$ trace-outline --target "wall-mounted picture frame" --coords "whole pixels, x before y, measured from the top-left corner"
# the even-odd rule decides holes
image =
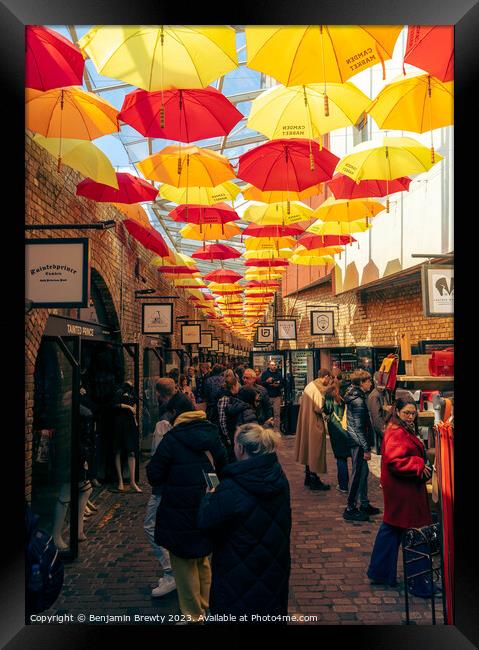
[[[200,349],[210,349],[212,346],[212,334],[208,332],[202,332],[201,335],[201,340],[199,346]]]
[[[225,353],[224,352],[224,343],[220,342],[219,341],[218,352],[221,354]]]
[[[270,325],[261,325],[257,327],[257,342],[260,344],[267,344],[274,343],[274,326]]]
[[[212,352],[218,352],[219,350],[219,339],[215,338],[212,338],[212,342],[211,349]]]
[[[142,303],[142,334],[163,334],[168,335],[173,333],[173,303]]]
[[[421,269],[422,294],[424,315],[428,317],[445,317],[454,315],[454,266],[450,264],[424,264]]]
[[[193,324],[189,325],[184,323],[181,327],[181,344],[184,345],[196,344],[200,344],[201,340],[201,324]]]
[[[330,310],[315,310],[310,312],[310,335],[315,336],[323,335],[330,336],[334,336],[334,311]]]
[[[278,319],[276,322],[276,334],[277,340],[297,340],[297,334],[296,319]]]

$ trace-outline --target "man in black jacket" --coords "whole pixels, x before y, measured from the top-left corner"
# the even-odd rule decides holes
[[[257,409],[258,423],[263,426],[269,419],[272,424],[273,412],[273,407],[266,388],[257,383],[257,379],[256,372],[251,368],[245,368],[243,375],[243,384],[245,387],[252,386],[259,395],[259,403]]]
[[[282,395],[282,391],[284,383],[281,370],[279,370],[275,361],[271,360],[268,365],[268,367],[261,375],[261,383],[266,389],[273,407],[274,417],[274,429],[279,432],[281,431],[280,422]]]
[[[351,377],[351,385],[347,390],[343,398],[347,408],[347,430],[351,440],[352,474],[349,489],[347,506],[343,514],[343,518],[348,521],[368,521],[370,515],[378,514],[380,510],[370,505],[367,494],[367,483],[369,471],[368,462],[371,458],[371,447],[373,443],[373,433],[367,403],[367,393],[371,390],[372,382],[370,372],[360,369],[354,372]],[[357,501],[358,495],[360,500],[360,510],[357,509]]]

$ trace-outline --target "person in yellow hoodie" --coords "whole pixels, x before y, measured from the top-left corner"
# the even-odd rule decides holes
[[[161,501],[157,511],[155,527],[155,543],[169,551],[171,564],[176,583],[180,607],[185,622],[196,623],[203,620],[209,605],[209,595],[211,580],[211,572],[208,556],[212,553],[211,544],[197,526],[197,518],[200,503],[205,493],[206,486],[203,472],[220,472],[227,463],[227,453],[219,437],[217,427],[208,421],[204,411],[195,409],[192,403],[185,395],[178,391],[170,400],[167,408],[172,414],[171,419],[173,426],[164,436],[146,469],[149,482],[154,488],[161,487]]]

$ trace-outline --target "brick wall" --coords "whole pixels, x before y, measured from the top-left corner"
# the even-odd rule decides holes
[[[27,231],[26,237],[67,237],[88,237],[90,244],[91,267],[99,274],[99,286],[103,287],[102,296],[113,319],[119,322],[122,342],[139,342],[141,351],[149,343],[150,337],[141,336],[141,300],[135,300],[134,290],[144,288],[154,288],[164,295],[181,295],[174,303],[175,315],[183,315],[195,319],[199,313],[188,300],[184,292],[174,288],[164,275],[160,275],[150,263],[154,255],[133,239],[121,224],[122,214],[110,204],[98,203],[75,195],[76,186],[83,178],[79,173],[64,165],[59,173],[56,160],[27,135],[25,181],[26,203],[26,224],[92,223],[97,221],[114,219],[117,223],[114,229],[105,230]],[[25,330],[26,346],[25,388],[26,426],[25,446],[26,458],[26,495],[28,499],[31,489],[32,437],[34,390],[34,368],[44,329],[49,315],[54,314],[75,317],[77,310],[33,309],[26,316]],[[134,273],[138,257],[144,264],[145,282]],[[213,336],[218,336],[223,330],[212,321],[207,321],[207,328],[216,332]],[[181,347],[178,330],[171,338],[172,348]],[[140,385],[142,385],[142,364],[140,360]],[[241,343],[239,339],[234,339],[235,344]]]

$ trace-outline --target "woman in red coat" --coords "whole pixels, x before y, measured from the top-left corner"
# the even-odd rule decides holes
[[[381,451],[381,482],[384,500],[384,517],[376,538],[367,574],[373,584],[385,584],[391,586],[397,586],[396,574],[399,548],[404,531],[409,528],[419,528],[431,524],[431,518],[425,482],[431,477],[431,469],[426,463],[424,444],[418,435],[416,419],[417,409],[415,402],[410,398],[396,400],[393,411],[385,431]],[[415,578],[412,593],[419,596],[429,597],[431,587],[426,577],[419,579]]]

